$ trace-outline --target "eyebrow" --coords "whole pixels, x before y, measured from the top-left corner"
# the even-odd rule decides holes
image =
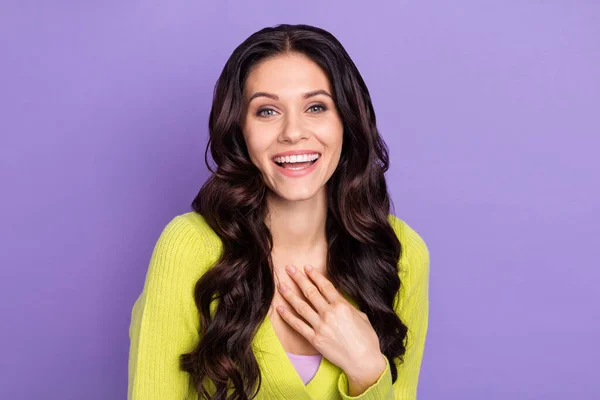
[[[330,93],[325,90],[321,89],[317,90],[316,90],[308,92],[302,94],[302,98],[305,99],[316,96],[320,94],[322,94],[328,96],[333,99]],[[254,98],[261,97],[265,97],[278,101],[279,97],[276,95],[271,93],[265,92],[257,92],[252,95],[248,101],[249,104]]]

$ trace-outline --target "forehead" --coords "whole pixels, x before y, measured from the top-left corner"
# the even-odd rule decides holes
[[[298,94],[318,89],[325,89],[331,92],[331,88],[329,80],[326,74],[319,65],[306,56],[296,53],[279,55],[261,62],[257,65],[251,71],[246,81],[244,89],[244,97],[250,97],[254,92],[261,91],[270,92],[282,96],[297,96]]]

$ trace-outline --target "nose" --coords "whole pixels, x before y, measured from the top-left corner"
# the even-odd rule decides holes
[[[279,142],[295,143],[303,139],[308,139],[310,136],[310,132],[307,128],[302,122],[302,118],[297,116],[288,114],[285,118],[279,138]]]

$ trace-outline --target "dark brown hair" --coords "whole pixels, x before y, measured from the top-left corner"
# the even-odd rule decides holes
[[[326,235],[328,244],[327,275],[338,290],[350,296],[368,317],[379,338],[381,350],[390,361],[393,383],[397,378],[397,369],[393,362],[395,358],[403,359],[407,329],[394,310],[396,296],[400,288],[398,265],[402,247],[388,219],[390,200],[384,175],[389,166],[388,149],[379,134],[369,92],[357,68],[339,41],[329,32],[312,26],[284,24],[263,29],[253,34],[236,48],[226,63],[215,87],[209,122],[209,140],[205,154],[205,162],[212,174],[202,187],[192,204],[193,211],[200,213],[223,242],[221,259],[198,280],[195,289],[195,300],[200,314],[201,338],[194,351],[181,355],[182,369],[190,374],[201,398],[225,400],[229,389],[233,388],[232,399],[249,399],[255,397],[261,383],[260,369],[250,346],[259,324],[265,319],[276,289],[273,276],[271,254],[273,239],[265,223],[267,189],[260,172],[250,160],[240,125],[244,84],[250,70],[265,59],[294,51],[309,57],[323,69],[332,84],[334,100],[344,126],[341,157],[336,170],[326,185],[328,200]],[[213,382],[217,391],[212,398],[203,381],[207,378]],[[216,170],[209,165],[207,155],[209,147]],[[218,306],[211,316],[210,303],[218,299]]]

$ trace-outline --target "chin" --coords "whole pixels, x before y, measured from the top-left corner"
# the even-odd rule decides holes
[[[288,201],[301,201],[308,200],[316,196],[319,191],[314,189],[310,190],[306,188],[297,188],[299,189],[277,190],[271,190],[273,194],[281,199]]]

